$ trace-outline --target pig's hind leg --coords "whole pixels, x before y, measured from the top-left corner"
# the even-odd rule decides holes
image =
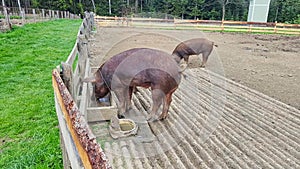
[[[135,86],[133,87],[130,86],[128,92],[128,97],[126,97],[126,111],[130,111],[128,110],[132,109],[132,102],[131,104],[132,96],[132,95],[135,91],[136,93],[136,89],[137,90]]]
[[[177,87],[171,91],[167,94],[166,95],[164,99],[163,109],[162,113],[159,117],[160,120],[162,120],[166,119],[168,115],[169,107],[172,101],[172,95],[177,88]]]
[[[147,118],[147,121],[153,121],[157,120],[157,116],[156,115],[163,101],[164,95],[163,91],[162,91],[159,89],[153,89],[152,92],[152,102],[153,100],[151,111]]]
[[[202,64],[199,66],[203,68],[206,66],[206,63],[210,54],[211,54],[213,48],[212,46],[209,50],[202,53]]]

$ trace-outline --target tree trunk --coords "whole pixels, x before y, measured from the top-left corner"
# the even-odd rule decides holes
[[[222,21],[226,20],[225,19],[226,5],[228,5],[228,4],[233,2],[234,1],[227,0],[223,0],[221,1],[222,3]]]
[[[94,0],[91,0],[93,5],[94,11],[95,15],[96,13],[95,3]]]
[[[225,17],[225,4],[226,6],[225,1],[222,6],[222,23],[224,21]]]
[[[140,4],[141,12],[142,14],[142,0],[141,0]]]
[[[30,8],[30,1],[26,0],[25,1],[25,11],[28,13],[29,10],[27,9]]]
[[[138,0],[135,0],[135,13],[138,13]]]
[[[20,0],[18,0],[18,5],[20,13],[21,17],[22,15],[22,11],[21,7]]]
[[[18,5],[20,13],[20,15],[22,19],[22,24],[26,23],[25,22],[25,14],[24,14],[22,9],[21,6],[20,0],[18,0]]]

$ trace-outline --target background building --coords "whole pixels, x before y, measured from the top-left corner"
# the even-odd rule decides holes
[[[267,22],[268,15],[269,11],[270,0],[250,0],[249,10],[248,14],[248,18],[247,21],[250,22]]]

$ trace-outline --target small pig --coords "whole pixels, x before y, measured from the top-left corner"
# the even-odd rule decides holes
[[[202,53],[203,59],[202,58],[202,63],[200,67],[205,67],[207,60],[213,49],[213,45],[214,46],[218,47],[214,43],[204,38],[194,38],[196,39],[191,39],[180,43],[180,44],[177,45],[172,54],[178,65],[183,58],[186,63],[188,63],[189,55],[198,55]]]

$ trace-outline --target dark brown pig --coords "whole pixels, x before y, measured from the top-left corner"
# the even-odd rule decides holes
[[[172,54],[177,63],[179,64],[179,62],[183,59],[188,63],[189,56],[192,55],[198,55],[202,53],[202,57],[203,57],[201,66],[199,67],[205,67],[207,60],[213,49],[213,46],[217,46],[216,47],[218,46],[213,44],[215,43],[203,38],[194,38],[196,39],[191,39],[180,43],[180,44],[177,45]]]
[[[86,79],[85,82],[89,81],[95,83],[95,96],[97,99],[105,97],[110,91],[114,91],[119,101],[118,108],[118,117],[124,117],[124,113],[131,108],[131,98],[133,90],[138,86],[151,89],[153,103],[148,120],[156,120],[158,115],[157,112],[163,102],[163,107],[161,115],[160,113],[159,119],[164,119],[167,117],[170,104],[172,100],[172,94],[177,89],[181,79],[180,69],[171,55],[161,51],[147,48],[134,48],[115,55],[103,64],[101,66],[94,75],[93,79]]]

